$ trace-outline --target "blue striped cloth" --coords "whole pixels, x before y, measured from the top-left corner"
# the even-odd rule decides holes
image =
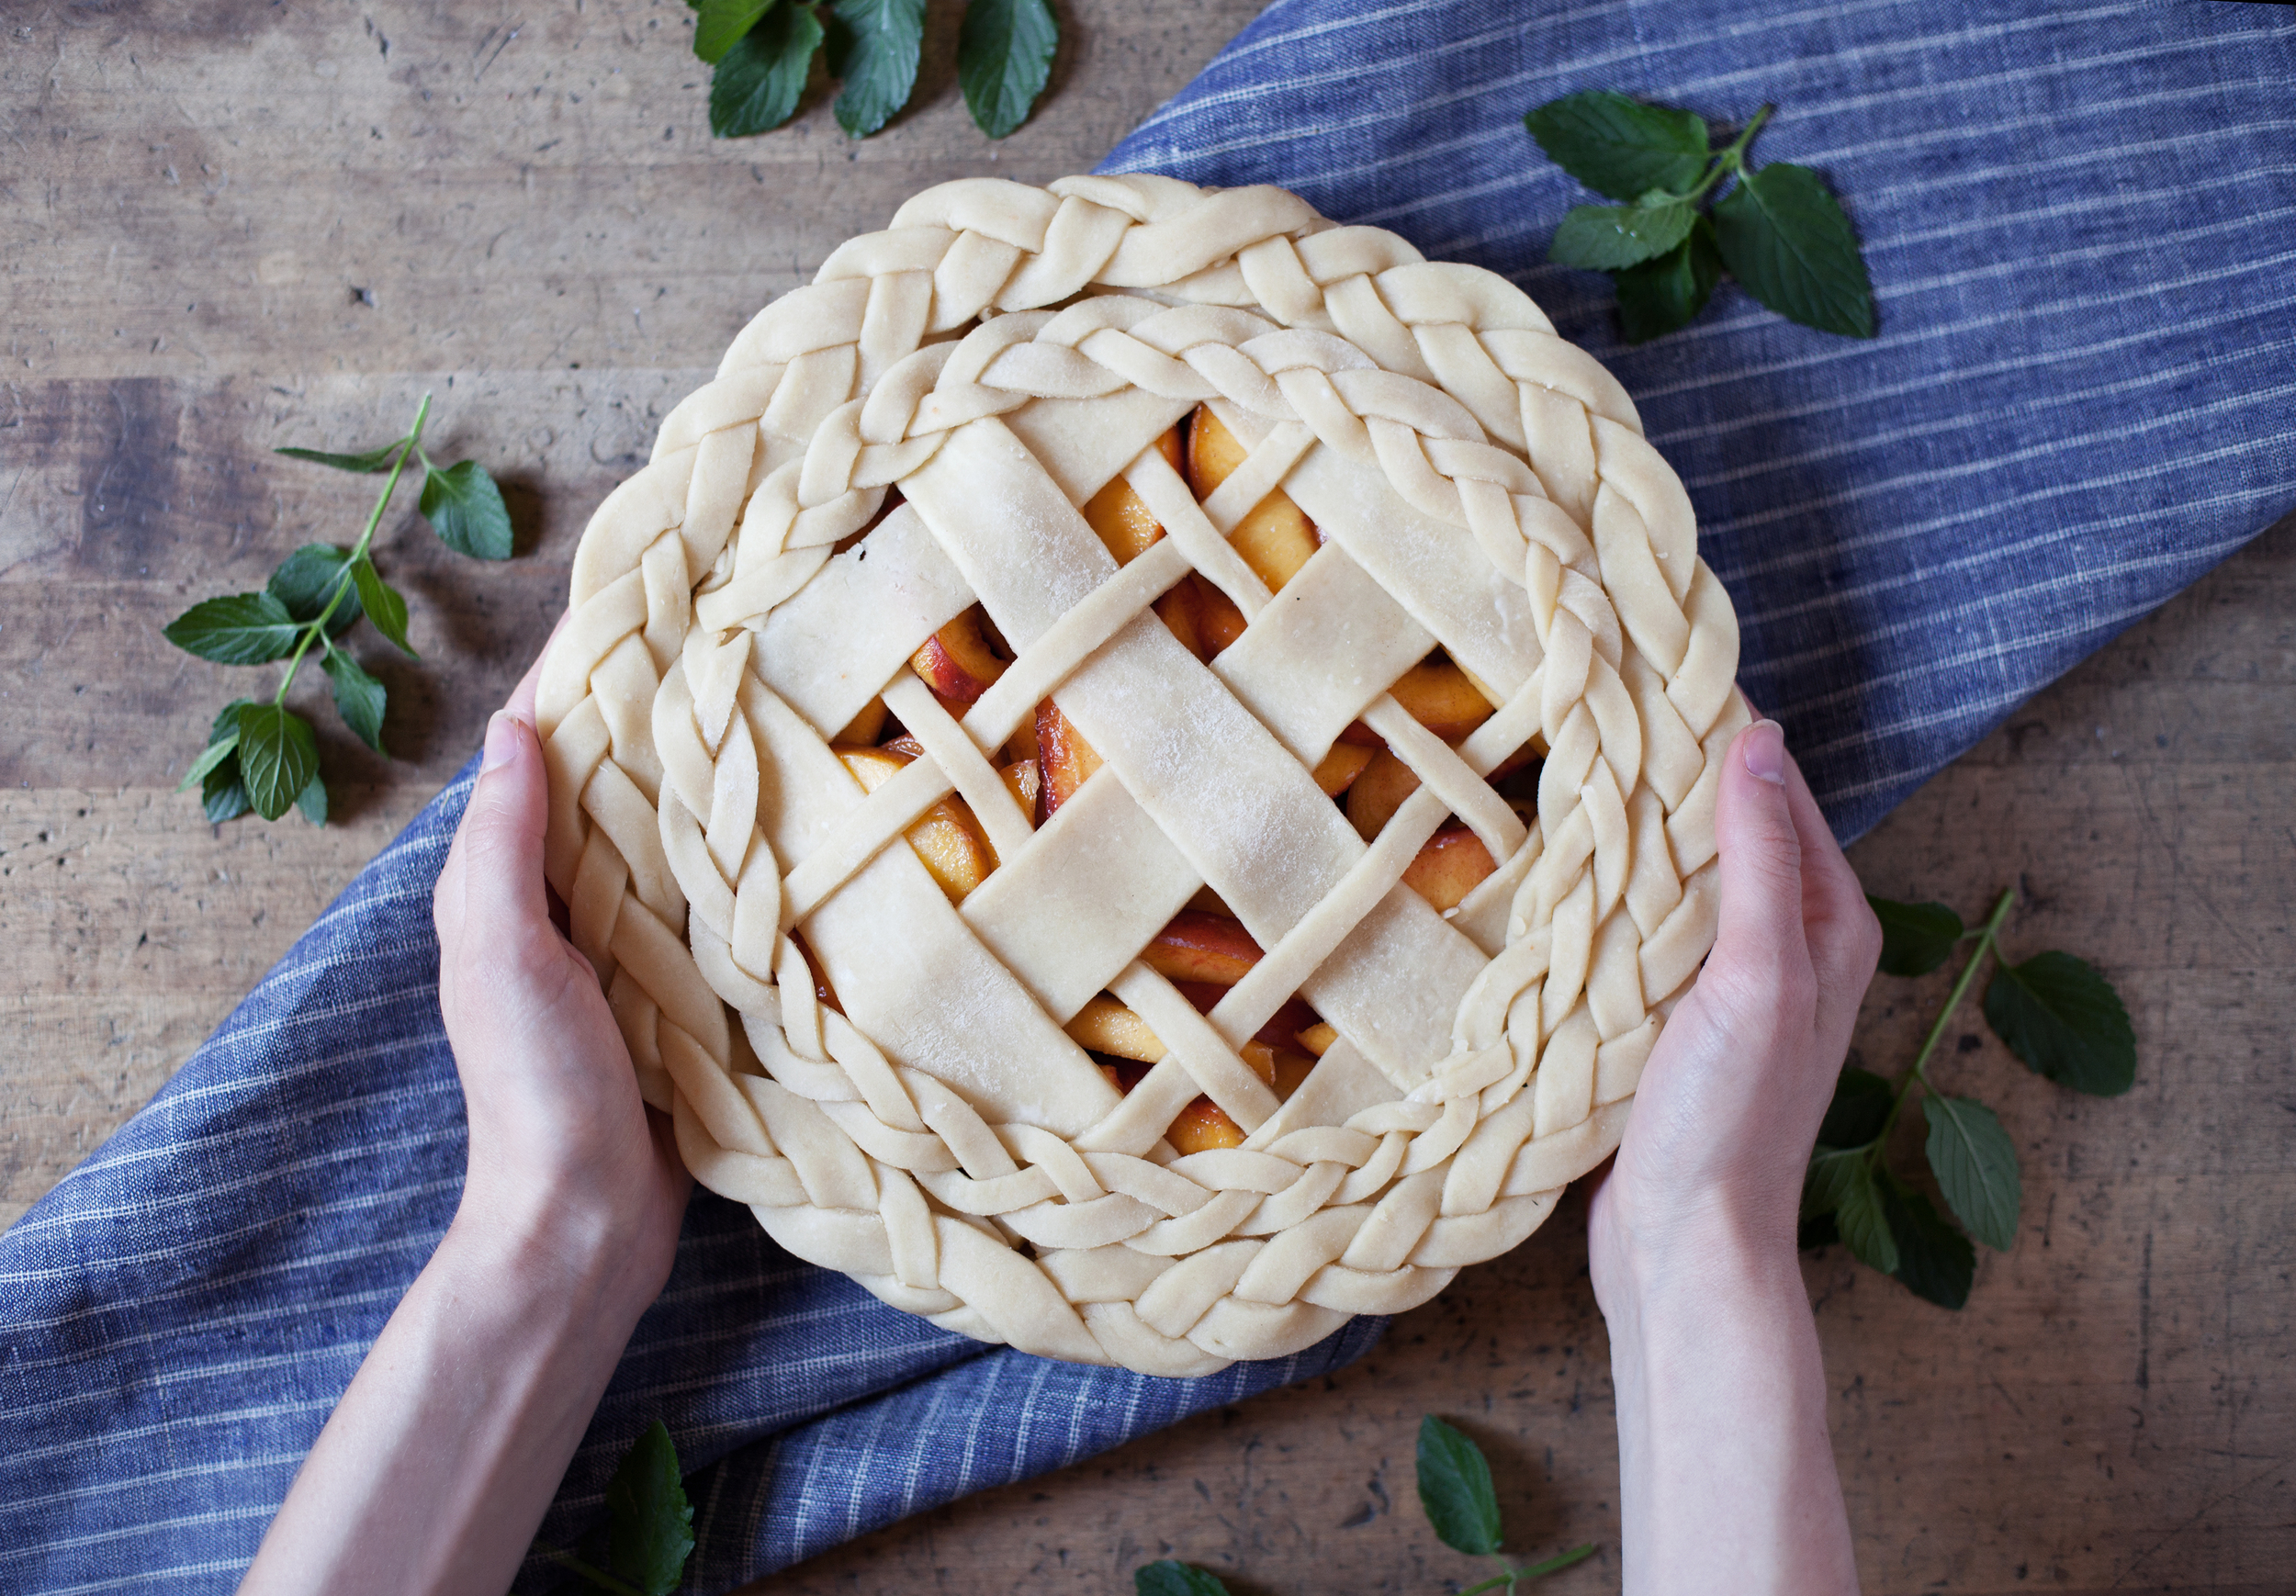
[[[1432,255],[1477,261],[1513,276],[1620,375],[1696,501],[1704,545],[1744,618],[1749,691],[1785,721],[1840,831],[1854,835],[2042,685],[2295,504],[2296,19],[2281,6],[2088,6],[1862,0],[1841,5],[1364,5],[1291,0],[1274,6],[1109,163],[1219,183],[1282,182],[1337,218],[1396,228]],[[455,1208],[465,1149],[461,1105],[437,1012],[428,894],[469,785],[467,770],[364,873],[147,1109],[0,1239],[0,1406],[14,1439],[0,1460],[0,1592],[231,1587],[318,1429]],[[1365,1321],[1300,1357],[1185,1384],[1051,1364],[950,1337],[777,1252],[741,1208],[697,1195],[668,1291],[643,1321],[544,1532],[562,1545],[595,1518],[604,1478],[629,1439],[660,1414],[697,1477],[696,1590],[716,1591],[957,1495],[1056,1467],[1213,1404],[1345,1364],[1377,1338]],[[1638,350],[1616,345],[1604,280],[1542,265],[1546,235],[1579,194],[1520,130],[1529,106],[1586,86],[1616,87],[1732,121],[1777,103],[1756,155],[1818,165],[1849,204],[1875,280],[1883,336],[1854,343],[1784,324],[1727,287],[1699,325]]]

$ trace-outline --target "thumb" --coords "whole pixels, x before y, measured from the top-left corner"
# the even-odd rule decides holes
[[[441,884],[441,930],[451,917],[461,936],[494,938],[525,927],[548,927],[547,900],[543,876],[543,844],[547,811],[546,780],[537,737],[531,724],[512,710],[498,712],[489,723],[481,770],[467,804]]]
[[[1721,892],[1716,948],[1726,958],[1773,970],[1807,961],[1807,941],[1803,922],[1802,851],[1790,801],[1784,733],[1776,722],[1764,719],[1752,724],[1735,739],[1724,759],[1715,818]]]

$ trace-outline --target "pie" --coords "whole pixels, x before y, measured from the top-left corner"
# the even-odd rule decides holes
[[[647,1101],[669,1112],[695,1178],[751,1208],[780,1245],[945,1327],[1043,1355],[1183,1377],[1302,1349],[1355,1314],[1401,1311],[1523,1239],[1618,1141],[1644,1059],[1713,940],[1716,903],[1712,815],[1721,750],[1745,722],[1730,601],[1696,553],[1691,505],[1616,382],[1499,275],[1424,259],[1391,232],[1332,224],[1286,191],[1096,175],[1036,187],[975,179],[929,188],[758,316],[587,526],[537,704],[552,781],[546,869],[627,1039]]]

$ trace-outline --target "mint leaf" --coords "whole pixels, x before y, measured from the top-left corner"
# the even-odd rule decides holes
[[[349,654],[331,647],[321,665],[332,682],[335,705],[343,722],[373,749],[388,758],[388,754],[381,739],[381,726],[387,706],[387,691],[382,683],[363,669]]]
[[[1815,170],[1785,163],[1773,163],[1747,174],[1712,208],[1718,247],[1727,267],[1759,302],[1793,320],[1830,333],[1865,338],[1874,337],[1874,316],[1870,282],[1849,220]]]
[[[1703,309],[1719,278],[1722,266],[1710,219],[1700,215],[1685,239],[1662,256],[1615,272],[1622,329],[1629,343],[1641,343],[1689,323]]]
[[[348,551],[326,544],[309,544],[298,548],[273,572],[265,590],[281,601],[292,618],[302,625],[314,623],[326,609],[350,557]],[[355,587],[337,600],[325,629],[329,638],[338,637],[357,621],[363,613]]]
[[[970,0],[960,31],[958,70],[962,94],[976,125],[991,139],[1002,139],[1017,129],[1025,120],[1047,82],[1058,39],[1058,24],[1046,0]]]
[[[726,138],[761,134],[788,121],[794,115],[815,54],[824,33],[812,9],[793,3],[776,6],[717,62],[709,96],[713,136]]]
[[[1884,1185],[1880,1194],[1882,1208],[1900,1259],[1892,1275],[1922,1298],[1952,1310],[1964,1306],[1974,1280],[1975,1253],[1969,1240],[1953,1228],[1920,1193],[1904,1189],[1893,1181]]]
[[[2047,950],[2020,964],[2001,964],[1988,983],[1983,1003],[1987,1023],[2018,1057],[2049,1080],[2094,1096],[2118,1096],[2133,1085],[2136,1063],[2134,1034],[2125,1008],[2111,984],[2088,962],[2062,952]]]
[[[1871,1143],[1881,1134],[1896,1095],[1888,1080],[1856,1066],[1843,1067],[1817,1139],[1821,1149],[1860,1149]]]
[[[419,658],[407,640],[408,611],[403,598],[381,579],[368,557],[362,556],[352,566],[355,590],[365,612],[380,634],[411,657]]]
[[[1525,127],[1548,156],[1584,185],[1616,199],[1633,200],[1656,188],[1680,193],[1695,185],[1710,159],[1707,128],[1694,113],[1643,104],[1609,91],[1583,91],[1544,105],[1525,116]]]
[[[322,780],[315,773],[296,798],[296,806],[310,825],[324,826],[328,815],[328,796]]]
[[[410,439],[402,438],[377,449],[358,454],[338,454],[291,447],[274,449],[276,454],[346,471],[362,474],[377,474],[388,469],[399,453],[408,445]]]
[[[879,130],[909,100],[918,70],[924,28],[925,0],[834,0],[827,35],[828,70],[843,82],[833,109],[838,121],[849,137],[860,138]]]
[[[1478,1556],[1496,1555],[1501,1545],[1501,1518],[1488,1463],[1474,1441],[1431,1413],[1423,1420],[1417,1442],[1416,1471],[1418,1494],[1428,1520],[1440,1539],[1457,1551]]]
[[[1878,969],[1893,976],[1912,977],[1926,974],[1941,965],[1965,932],[1963,920],[1952,908],[1931,902],[1907,904],[1885,899],[1868,893],[1865,897],[1880,923],[1885,938]]]
[[[1929,1129],[1926,1148],[1928,1160],[1948,1205],[1976,1239],[1998,1251],[2006,1251],[2014,1243],[2021,1198],[2021,1185],[2015,1146],[1994,1112],[1973,1100],[1932,1094],[1923,1105]]]
[[[1840,1237],[1857,1258],[1883,1273],[1894,1273],[1899,1263],[1898,1250],[1882,1210],[1876,1180],[1863,1151],[1824,1151],[1813,1158],[1806,1180],[1802,1212],[1806,1220],[1830,1212]]]
[[[460,553],[485,560],[507,560],[512,552],[512,524],[499,488],[486,469],[474,461],[462,461],[444,469],[428,467],[418,507],[443,542]]]
[[[1612,207],[1574,206],[1558,229],[1548,253],[1550,262],[1568,266],[1605,270],[1627,267],[1670,252],[1688,238],[1696,213],[1691,206],[1679,200],[1657,204]]]
[[[235,704],[231,712],[232,723],[230,730],[208,744],[195,760],[175,791],[186,791],[196,784],[202,784],[212,770],[234,756],[238,742]]]
[[[692,1532],[692,1512],[681,1480],[678,1454],[664,1424],[658,1419],[631,1445],[605,1490],[610,1571],[648,1596],[666,1596],[676,1588],[694,1543]]]
[[[1209,1572],[1172,1559],[1165,1559],[1142,1566],[1135,1570],[1134,1584],[1136,1596],[1230,1596],[1222,1580]]]
[[[698,6],[692,47],[696,57],[714,65],[745,37],[772,6],[776,0],[702,0]]]
[[[224,596],[201,601],[162,629],[168,641],[197,657],[221,664],[252,665],[285,658],[294,652],[301,631],[281,601],[269,592]]]
[[[276,820],[296,801],[318,773],[318,751],[312,729],[298,715],[274,703],[250,703],[239,710],[238,761],[249,804],[266,820]]]
[[[205,816],[210,824],[220,824],[249,812],[250,806],[236,757],[236,740],[234,736],[232,757],[222,761],[208,772],[202,781],[201,797]]]

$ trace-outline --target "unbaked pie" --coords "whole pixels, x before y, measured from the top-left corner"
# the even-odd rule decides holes
[[[1393,233],[1331,224],[1291,194],[1128,176],[936,186],[759,315],[587,528],[537,706],[552,780],[547,872],[622,1023],[647,1101],[670,1112],[696,1179],[746,1204],[783,1247],[943,1326],[1045,1355],[1185,1377],[1305,1347],[1356,1313],[1400,1311],[1523,1239],[1618,1141],[1643,1060],[1713,939],[1712,807],[1720,750],[1745,723],[1730,601],[1695,552],[1691,506],[1616,383],[1498,275],[1423,259]]]

